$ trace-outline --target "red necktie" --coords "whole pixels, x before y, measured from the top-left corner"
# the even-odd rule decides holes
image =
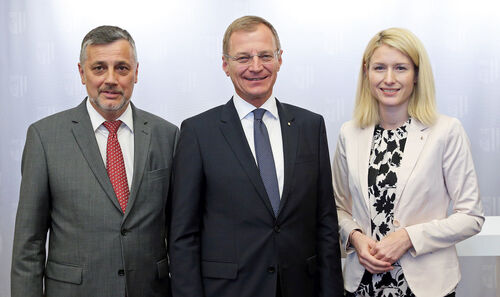
[[[123,212],[125,212],[129,196],[129,190],[125,167],[124,161],[120,145],[117,136],[117,132],[122,122],[118,120],[119,121],[107,121],[102,124],[108,129],[109,133],[107,141],[106,161],[107,172],[120,205]]]

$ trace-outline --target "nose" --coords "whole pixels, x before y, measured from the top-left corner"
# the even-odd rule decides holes
[[[113,85],[117,84],[117,80],[116,77],[117,73],[115,72],[113,68],[111,68],[106,72],[105,79],[104,83],[108,84]]]
[[[257,55],[253,56],[251,59],[251,61],[249,66],[249,70],[254,71],[260,71],[262,67],[262,63],[260,59]]]
[[[385,72],[384,82],[389,85],[395,83],[395,78],[394,73],[392,69],[388,69],[386,73]]]

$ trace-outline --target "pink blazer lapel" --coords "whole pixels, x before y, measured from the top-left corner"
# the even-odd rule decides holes
[[[397,170],[397,175],[398,179],[397,183],[395,205],[395,209],[397,209],[400,200],[409,179],[414,169],[427,140],[429,129],[424,124],[413,118],[409,127],[408,134],[402,160],[401,165]]]
[[[358,171],[359,183],[366,207],[369,208],[368,182],[368,170],[370,153],[372,145],[373,134],[374,130],[374,125],[372,125],[362,129],[359,136],[357,140],[357,150],[358,159],[357,157],[358,167]]]

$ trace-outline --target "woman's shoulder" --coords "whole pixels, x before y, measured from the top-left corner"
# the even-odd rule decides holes
[[[436,128],[447,130],[451,130],[462,129],[462,125],[459,119],[454,117],[442,114],[438,114],[436,121],[433,126],[436,126]]]
[[[343,123],[340,129],[340,133],[351,133],[359,131],[361,131],[367,128],[364,128],[360,127],[358,123],[353,119]]]
[[[435,123],[429,127],[432,134],[437,135],[442,135],[440,136],[446,139],[450,139],[459,138],[466,136],[466,133],[459,119],[454,117],[442,114],[438,114]]]

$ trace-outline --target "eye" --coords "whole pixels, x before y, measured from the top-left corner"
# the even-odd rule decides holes
[[[269,54],[266,53],[266,54],[259,55],[260,59],[265,62],[269,62],[273,60],[273,55]]]
[[[250,56],[239,56],[238,58],[237,56],[235,60],[239,63],[243,63],[241,64],[248,63],[249,60],[250,62]]]
[[[396,70],[401,72],[402,71],[406,71],[408,68],[407,67],[402,65],[398,65],[397,67],[396,65]]]
[[[381,65],[374,65],[373,68],[373,70],[377,71],[381,71],[385,69],[385,66]]]
[[[106,69],[101,65],[97,65],[93,67],[92,66],[92,71],[98,73],[100,73],[104,71]]]
[[[124,65],[121,65],[117,67],[117,70],[122,72],[130,70],[128,69],[130,68]]]
[[[120,74],[121,75],[127,75],[130,71],[130,66],[127,64],[119,64],[115,66],[116,72]]]

